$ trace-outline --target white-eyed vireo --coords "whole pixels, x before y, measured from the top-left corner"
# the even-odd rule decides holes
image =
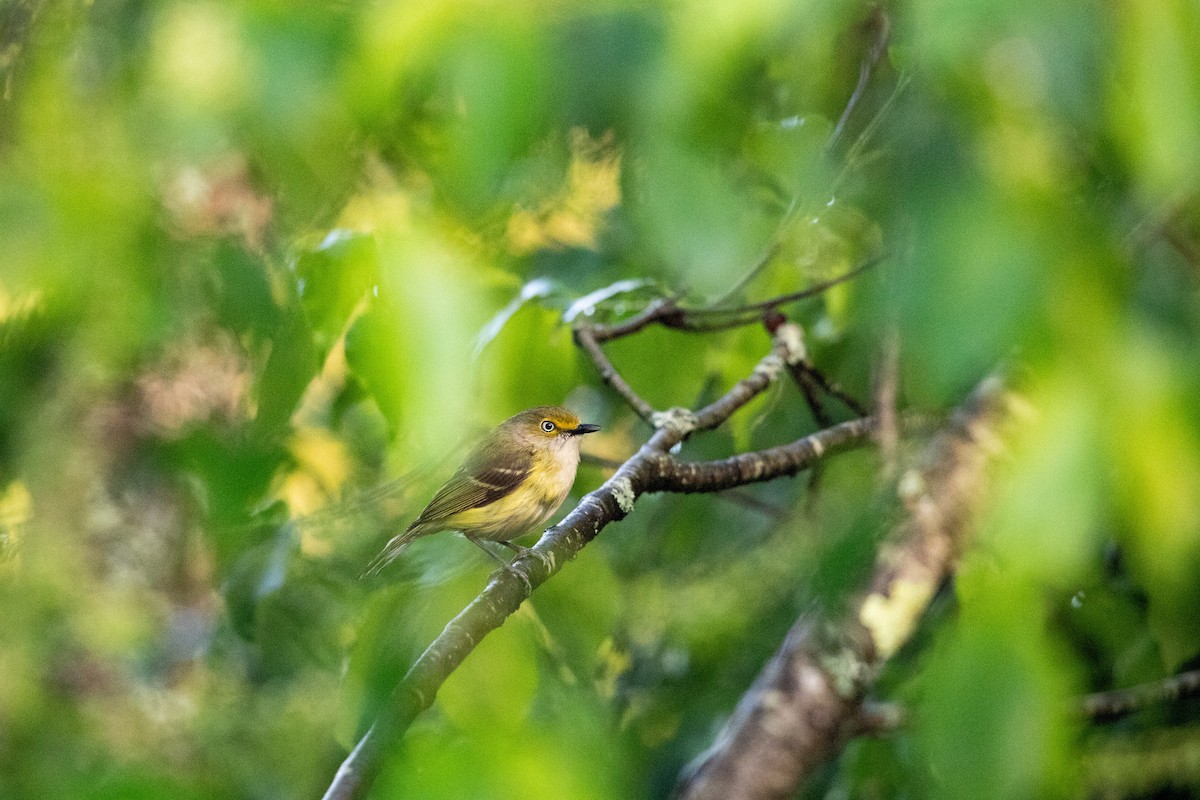
[[[600,430],[596,424],[581,424],[577,415],[557,406],[539,406],[516,414],[488,433],[407,529],[391,539],[362,575],[375,574],[399,555],[415,539],[445,530],[456,530],[506,567],[510,565],[483,544],[483,540],[499,542],[522,555],[530,551],[510,541],[546,522],[564,501],[573,483],[580,456],[581,436]]]

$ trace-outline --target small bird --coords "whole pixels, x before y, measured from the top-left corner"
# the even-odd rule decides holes
[[[500,424],[475,446],[462,464],[405,531],[392,538],[359,577],[376,574],[405,550],[415,539],[447,530],[457,530],[507,569],[514,569],[482,542],[495,541],[517,552],[518,557],[534,552],[511,541],[547,521],[563,503],[573,483],[579,461],[581,436],[601,430],[598,425],[582,423],[574,413],[558,406],[540,406],[520,412]]]

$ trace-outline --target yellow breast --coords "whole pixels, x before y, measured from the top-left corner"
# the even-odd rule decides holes
[[[461,530],[472,536],[494,541],[508,541],[529,532],[545,523],[561,505],[573,485],[578,459],[578,453],[568,453],[569,458],[563,458],[559,452],[540,452],[535,458],[530,474],[521,485],[512,492],[489,505],[463,511],[447,519],[445,528]]]

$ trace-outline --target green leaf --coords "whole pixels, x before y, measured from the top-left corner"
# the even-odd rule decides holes
[[[375,400],[394,434],[402,420],[404,395],[397,381],[397,364],[403,363],[403,350],[395,320],[395,310],[385,298],[374,298],[366,312],[355,319],[346,336],[345,346],[347,361],[353,374]]]
[[[1037,621],[1043,616],[1034,586],[999,574],[980,561],[965,564],[959,579],[962,610],[958,622],[942,635],[920,678],[922,697],[914,710],[920,739],[934,783],[933,799],[974,797],[978,800],[1016,800],[1029,797],[1057,796],[1070,774],[1068,767],[1073,723],[1063,711],[1076,696],[1071,666]]]
[[[317,247],[304,250],[297,256],[294,268],[300,302],[308,318],[319,353],[325,353],[343,332],[354,311],[380,284],[377,246],[373,236],[335,229],[328,234]]]
[[[257,410],[255,425],[258,435],[265,437],[279,436],[285,430],[302,394],[316,373],[319,366],[307,320],[298,308],[291,308],[280,317],[278,328],[272,332],[270,353],[256,386]]]

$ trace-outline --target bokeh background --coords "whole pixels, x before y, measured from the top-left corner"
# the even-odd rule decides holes
[[[388,688],[447,621],[482,588],[490,567],[469,544],[448,534],[423,541],[378,579],[355,580],[368,558],[414,514],[482,430],[529,405],[566,402],[605,431],[591,438],[575,492],[593,489],[649,432],[608,392],[571,342],[571,321],[620,317],[665,294],[697,305],[755,300],[801,288],[882,256],[870,274],[787,310],[805,327],[814,363],[867,404],[887,353],[898,353],[900,405],[937,415],[998,367],[1020,385],[1024,410],[999,459],[977,540],[912,644],[886,667],[877,697],[904,705],[910,724],[886,737],[855,742],[802,796],[883,798],[1200,797],[1200,730],[1195,703],[1165,704],[1113,724],[1087,724],[1070,711],[1080,694],[1158,679],[1200,662],[1200,8],[1190,0],[911,0],[886,3],[685,0],[671,3],[445,0],[287,3],[5,0],[0,10],[0,789],[2,798],[317,798]],[[898,508],[878,455],[866,451],[839,457],[820,474],[718,496],[645,497],[472,654],[390,759],[373,797],[659,799],[713,735],[799,612],[836,607],[860,582]],[[704,337],[652,329],[608,347],[625,376],[657,407],[701,403],[747,372],[770,345],[753,327]],[[688,443],[682,457],[705,458],[792,440],[816,426],[795,385],[779,384],[721,430]]]

